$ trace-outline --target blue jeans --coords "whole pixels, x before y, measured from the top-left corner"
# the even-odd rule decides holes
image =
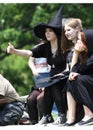
[[[39,73],[39,76],[34,76],[34,81],[37,82],[37,80],[38,80],[45,77],[49,77],[50,75],[50,73]]]

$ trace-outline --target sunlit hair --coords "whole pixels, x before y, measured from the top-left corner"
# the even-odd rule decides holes
[[[84,32],[80,32],[77,34],[81,36],[81,40],[85,46],[86,44],[86,37]]]
[[[77,31],[82,31],[83,30],[82,25],[82,23],[80,19],[76,18],[68,18],[65,22],[63,27],[62,28],[62,44],[61,48],[62,52],[64,52],[73,46],[73,44],[71,44],[71,42],[66,38],[64,28],[66,25],[71,27],[72,28],[76,28],[79,30]],[[76,38],[77,38],[77,37],[76,36]],[[69,45],[69,43],[70,43],[70,44]]]
[[[86,45],[86,37],[84,32],[80,32],[77,34],[81,36],[81,40],[86,47],[86,49],[82,52],[80,54],[80,62],[83,63],[87,58],[88,49]]]
[[[71,27],[72,28],[78,28],[79,31],[82,31],[83,29],[82,25],[82,21],[78,18],[68,18],[65,23],[64,26],[66,25]]]

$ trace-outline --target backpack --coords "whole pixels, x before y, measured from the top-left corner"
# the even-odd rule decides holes
[[[0,126],[12,125],[17,124],[21,117],[22,117],[24,109],[24,104],[22,102],[18,101],[14,101],[14,102],[6,104],[1,107],[0,108]]]

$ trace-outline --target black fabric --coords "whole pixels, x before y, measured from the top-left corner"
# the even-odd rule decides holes
[[[93,66],[93,53],[84,63],[80,64],[78,63],[73,66],[72,71],[73,72],[77,72],[81,74],[87,74],[88,75],[93,74],[93,68],[92,70]]]
[[[44,108],[43,99],[44,91],[40,92],[40,90],[33,89],[30,93],[28,97],[27,98],[27,110],[32,124],[34,124],[38,123],[38,120],[42,118],[44,109],[43,106]]]
[[[63,79],[65,80],[62,80],[59,82],[55,84],[50,87],[46,87],[44,90],[45,94],[44,92],[44,108],[45,106],[44,110],[45,108],[44,113],[45,115],[49,114],[50,115],[52,111],[52,110],[53,105],[54,101],[57,107],[58,113],[65,113],[66,109],[66,105],[67,105],[65,98],[66,100],[65,91],[63,94],[63,89],[67,80],[68,79]],[[46,43],[41,45],[40,45],[36,48],[31,49],[33,53],[33,57],[46,57],[47,59],[48,64],[52,66],[51,67],[54,65],[55,67],[51,69],[50,74],[51,77],[56,74],[60,73],[65,70],[66,66],[66,59],[68,55],[69,52],[65,53],[62,54],[59,48],[58,51],[55,57],[56,58],[53,58],[51,50],[51,46],[50,43]]]
[[[18,101],[13,102],[8,104],[6,104],[1,107],[0,108],[0,126],[13,125],[17,123],[18,123],[18,122],[22,116],[23,115],[24,107],[23,103]]]
[[[84,30],[84,31],[86,38],[86,43],[88,50],[88,58],[92,53],[93,55],[93,29],[86,29],[88,30]]]
[[[54,101],[57,107],[58,113],[65,113],[67,109],[66,105],[65,94],[63,91],[63,89],[65,85],[67,80],[62,80],[62,82],[57,82],[59,83],[55,84],[51,87],[46,87],[44,90],[45,94],[44,95],[44,100],[45,106],[44,104],[45,108],[45,113],[46,115],[51,113],[52,111],[51,112]]]
[[[76,123],[80,121],[81,121],[84,116],[84,110],[82,105],[78,103],[77,104],[76,109],[77,107],[76,112],[76,116],[75,121]]]
[[[56,58],[53,58],[51,50],[51,46],[50,43],[44,43],[46,44],[42,44],[38,46],[35,48],[31,49],[31,50],[33,53],[33,57],[38,58],[43,57],[47,58],[47,60],[48,64],[52,67],[54,64],[55,68],[52,68],[50,72],[50,76],[52,76],[61,72],[64,70],[65,70],[66,66],[66,58],[67,54],[61,54],[60,51],[58,51],[55,57]]]
[[[64,75],[66,76],[62,76],[50,77],[43,78],[37,81],[36,83],[36,87],[38,88],[42,88],[45,87],[43,88],[48,87],[52,87],[53,85],[58,83],[62,81],[63,80],[68,78],[68,75]]]
[[[68,88],[68,92],[69,90],[76,101],[77,102],[84,105],[88,106],[93,113],[93,75],[79,75],[79,77],[78,75],[74,81],[70,81],[66,82],[68,83],[68,87],[67,90]]]

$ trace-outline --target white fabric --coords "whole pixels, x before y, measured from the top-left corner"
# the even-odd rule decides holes
[[[50,72],[50,68],[48,64],[47,65],[47,61],[46,58],[35,58],[35,64],[37,67],[36,68],[39,74],[40,73],[45,73]]]
[[[16,91],[15,89],[7,79],[5,79],[0,73],[0,95],[1,95],[5,96],[8,100],[8,102],[15,101],[15,100],[19,100],[19,96]]]

